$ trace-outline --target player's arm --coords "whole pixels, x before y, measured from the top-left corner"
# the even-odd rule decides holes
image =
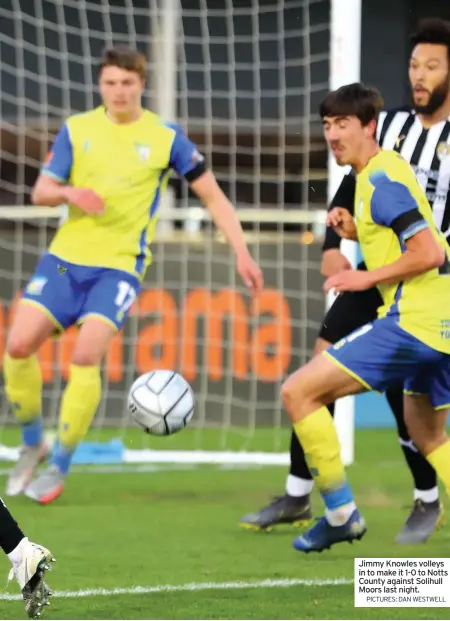
[[[236,254],[238,271],[245,283],[254,293],[262,290],[263,284],[262,272],[252,258],[245,242],[243,231],[235,209],[218,184],[213,174],[207,169],[203,158],[199,153],[196,147],[184,134],[178,126],[172,125],[176,132],[170,156],[170,165],[178,174],[187,180],[191,188],[210,212],[214,222]]]
[[[429,225],[421,213],[416,202],[406,185],[396,182],[386,180],[376,186],[371,201],[371,207],[372,219],[378,224],[391,228],[397,236],[400,243],[405,249],[400,258],[390,264],[369,272],[373,285],[398,283],[441,266],[445,260],[445,252],[432,233]]]
[[[248,252],[244,237],[243,230],[235,209],[233,205],[219,186],[213,173],[206,170],[203,174],[190,184],[191,188],[210,212],[213,220],[217,228],[222,232],[226,239],[237,255]]]
[[[31,197],[34,204],[50,206],[57,206],[69,201],[67,183],[71,173],[73,155],[72,154],[72,146],[67,125],[64,125],[59,131],[33,188]]]
[[[326,229],[322,252],[321,272],[323,276],[328,277],[334,274],[351,268],[351,264],[340,250],[341,237],[330,224]],[[350,173],[344,177],[339,187],[330,204],[328,211],[329,213],[336,208],[342,208],[347,210],[352,216],[354,212],[354,201],[356,185],[356,180],[354,175]]]
[[[32,202],[36,205],[42,205],[54,207],[67,203],[77,206],[87,214],[101,214],[104,210],[104,204],[103,199],[90,189],[73,187],[68,184],[73,164],[73,151],[68,128],[66,123],[58,133],[43,167],[33,188],[31,196]]]

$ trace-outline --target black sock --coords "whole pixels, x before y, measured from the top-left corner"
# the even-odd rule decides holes
[[[403,394],[403,385],[397,385],[387,390],[386,397],[395,417],[397,425],[399,438],[401,441],[401,447],[414,481],[415,489],[423,491],[429,490],[437,487],[437,476],[435,471],[426,459],[415,447],[410,437],[404,421]]]
[[[0,497],[0,546],[6,554],[8,554],[13,551],[24,537],[23,533],[15,520]]]
[[[300,444],[295,431],[292,431],[290,449],[290,474],[296,477],[308,480],[312,480],[312,477],[305,459],[305,455],[303,449]],[[334,403],[327,406],[332,416],[334,416]]]

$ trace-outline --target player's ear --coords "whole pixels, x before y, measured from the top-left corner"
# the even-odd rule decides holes
[[[374,138],[376,134],[376,128],[377,124],[375,119],[372,119],[364,128],[365,134],[367,138]]]

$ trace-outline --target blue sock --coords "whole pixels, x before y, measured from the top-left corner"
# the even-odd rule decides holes
[[[43,424],[42,417],[38,417],[32,421],[22,424],[22,440],[24,445],[30,447],[39,445],[42,441],[43,437]]]
[[[342,486],[336,489],[330,491],[322,492],[322,497],[324,501],[326,508],[331,511],[339,508],[354,501],[353,495],[349,485],[346,481]]]
[[[56,465],[63,474],[67,474],[69,471],[72,459],[74,453],[74,449],[69,449],[63,446],[57,441],[55,444],[49,461],[51,465]]]

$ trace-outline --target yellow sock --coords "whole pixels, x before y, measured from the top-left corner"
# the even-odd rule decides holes
[[[58,438],[58,443],[67,449],[74,450],[81,440],[85,437],[94,417],[101,398],[101,379],[99,366],[85,366],[70,365],[69,381],[63,394],[59,421]]]
[[[22,423],[28,423],[41,416],[42,400],[42,376],[40,366],[36,356],[32,356],[24,359],[15,359],[6,354],[4,358],[4,370],[5,392],[9,403],[18,421]]]
[[[446,442],[426,456],[428,461],[433,467],[444,485],[448,494],[450,495],[450,440],[447,440]]]
[[[305,453],[305,457],[313,477],[328,509],[333,510],[340,506],[353,502],[353,497],[349,486],[346,481],[345,470],[340,455],[340,446],[334,423],[328,409],[323,406],[294,425],[294,430]]]

